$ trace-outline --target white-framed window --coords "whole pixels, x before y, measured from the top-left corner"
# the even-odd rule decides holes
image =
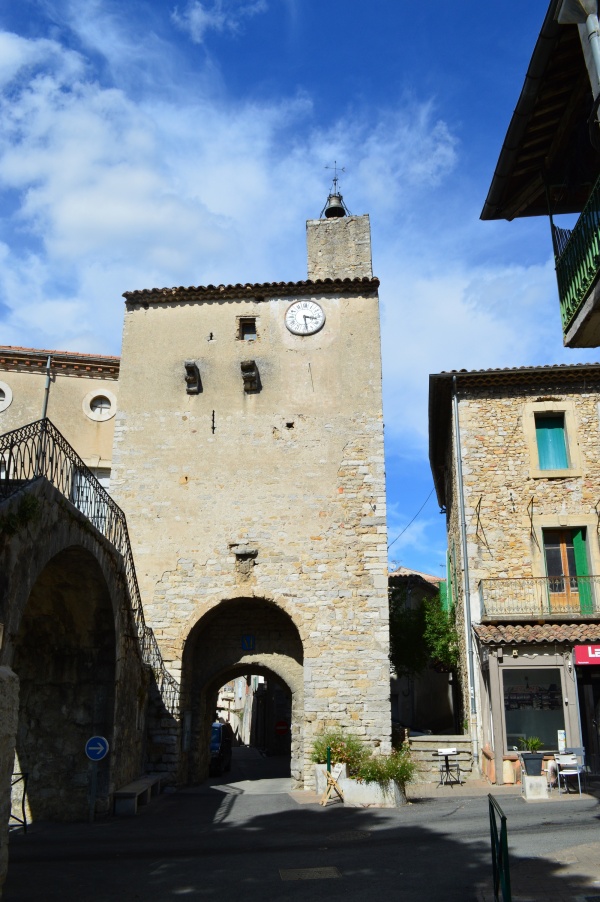
[[[0,413],[4,412],[11,404],[13,399],[13,395],[12,391],[10,387],[6,382],[0,381]]]
[[[535,479],[544,478],[570,478],[583,476],[582,457],[578,443],[575,408],[572,399],[564,400],[529,402],[525,404],[523,415],[523,425],[528,447],[530,460],[530,477]]]
[[[82,408],[87,417],[97,422],[103,422],[115,417],[117,406],[117,400],[115,395],[106,387],[102,386],[87,393],[82,402]]]

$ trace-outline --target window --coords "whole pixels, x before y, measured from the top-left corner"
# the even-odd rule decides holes
[[[239,332],[238,336],[240,340],[249,341],[256,340],[257,336],[256,321],[255,317],[249,318],[240,318],[239,323]]]
[[[586,536],[586,528],[543,530],[544,553],[548,583],[548,601],[550,613],[576,612],[593,614],[592,587],[589,575]]]
[[[567,469],[569,465],[567,450],[564,413],[557,413],[553,414],[535,414],[535,423],[536,437],[540,470],[552,470]]]
[[[503,670],[503,684],[507,750],[520,749],[520,740],[533,736],[539,737],[542,741],[544,749],[558,749],[557,731],[565,729],[561,676],[559,668],[528,668],[524,669],[511,667]]]
[[[106,396],[102,395],[98,395],[91,400],[90,404],[90,408],[94,413],[98,413],[102,414],[107,411],[110,411],[111,407],[111,402]]]
[[[572,398],[540,399],[525,403],[523,407],[523,425],[529,458],[529,477],[535,479],[570,479],[582,477],[584,473],[583,467],[584,461],[578,441],[578,427],[579,415],[576,400]]]
[[[104,422],[111,419],[115,416],[117,405],[117,400],[115,395],[106,386],[101,386],[102,391],[94,390],[87,393],[82,402],[82,408],[87,417],[96,422]]]
[[[0,414],[9,407],[12,402],[13,397],[12,392],[10,388],[7,383],[0,381]]]

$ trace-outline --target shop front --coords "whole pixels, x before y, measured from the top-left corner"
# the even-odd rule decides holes
[[[575,665],[582,739],[582,745],[585,750],[586,763],[593,774],[600,774],[600,644],[575,644],[573,651],[573,657]]]
[[[542,752],[551,753],[559,750],[559,734],[565,733],[567,748],[580,748],[584,745],[581,735],[577,685],[572,642],[544,641],[543,632],[535,644],[515,641],[522,633],[524,638],[539,637],[529,628],[522,626],[508,632],[510,628],[494,628],[494,634],[500,633],[513,640],[510,644],[489,642],[491,630],[485,627],[474,627],[478,635],[481,667],[481,704],[482,770],[495,783],[511,782],[518,777],[518,756],[527,746],[528,740],[540,739]],[[592,685],[586,696],[597,715],[600,686],[600,681],[588,678],[582,678]],[[600,666],[595,672],[600,676]]]

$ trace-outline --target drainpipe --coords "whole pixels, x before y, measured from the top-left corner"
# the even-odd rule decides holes
[[[476,718],[477,712],[475,689],[474,658],[472,633],[470,584],[467,542],[463,481],[458,399],[456,378],[454,374],[452,395],[454,420],[456,457],[461,543],[463,551],[463,583],[465,603],[465,621],[468,667],[471,725],[473,759],[477,767],[479,762],[478,751],[478,738]]]
[[[44,397],[42,411],[42,419],[46,418],[47,414],[49,395],[51,380],[51,355],[48,355],[46,366],[46,376]]]
[[[562,0],[555,17],[560,24],[577,24],[586,59],[594,99],[598,96],[600,89],[600,33],[597,4],[597,0]],[[585,53],[585,45],[586,37],[590,52],[591,61]]]
[[[593,93],[595,98],[600,88],[600,36],[598,15],[593,14],[586,17],[585,28],[594,65],[596,79],[596,83],[593,87]]]

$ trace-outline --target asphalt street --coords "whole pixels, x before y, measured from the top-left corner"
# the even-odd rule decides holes
[[[398,810],[350,809],[336,803],[323,810],[312,796],[290,794],[283,761],[262,758],[253,750],[238,750],[231,773],[200,786],[163,794],[132,818],[107,818],[92,824],[33,824],[25,837],[20,830],[11,835],[9,874],[3,897],[4,902],[113,902],[173,902],[178,899],[261,900],[345,900],[378,898],[440,902],[491,901],[491,866],[487,794],[471,797],[467,786],[451,796],[418,799]],[[600,901],[600,804],[596,798],[575,796],[548,803],[528,804],[515,794],[498,799],[508,819],[513,899]]]

